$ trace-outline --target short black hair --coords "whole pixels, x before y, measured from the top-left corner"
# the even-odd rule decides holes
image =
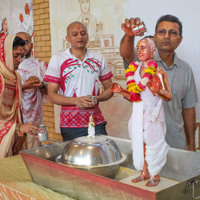
[[[158,24],[164,21],[173,22],[178,24],[179,26],[179,35],[182,36],[182,22],[178,19],[179,18],[173,15],[167,14],[168,15],[164,15],[160,17],[157,21],[155,29],[155,34],[157,32]]]
[[[19,46],[24,46],[25,45],[25,41],[21,38],[18,36],[16,36],[13,42],[13,49],[15,49]]]

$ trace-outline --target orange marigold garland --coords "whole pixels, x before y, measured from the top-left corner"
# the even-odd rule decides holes
[[[140,96],[140,92],[144,91],[145,88],[148,83],[152,78],[155,73],[156,70],[158,65],[157,64],[155,61],[152,61],[148,62],[147,67],[148,68],[144,69],[145,74],[144,75],[140,82],[137,84],[134,79],[134,75],[136,70],[137,70],[138,66],[139,63],[133,61],[125,71],[126,73],[128,90],[130,93],[131,94],[130,99],[133,102],[137,102],[142,101]]]

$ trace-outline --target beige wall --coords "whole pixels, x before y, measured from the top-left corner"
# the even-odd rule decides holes
[[[35,57],[40,59],[48,63],[50,59],[51,55],[51,37],[50,26],[49,5],[49,0],[33,0],[33,11],[34,31],[34,43]],[[55,132],[55,126],[54,121],[55,123],[54,114],[54,109],[53,104],[49,103],[44,105],[44,116],[43,121],[44,119],[44,124],[46,124],[47,130],[49,134],[49,139],[52,140],[62,140],[62,139],[61,135]]]

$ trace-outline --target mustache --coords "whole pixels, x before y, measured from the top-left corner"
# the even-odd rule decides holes
[[[161,41],[163,42],[170,42],[170,39],[166,38],[163,40]]]

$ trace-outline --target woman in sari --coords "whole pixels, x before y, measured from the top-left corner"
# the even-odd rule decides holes
[[[22,39],[13,35],[9,34],[0,38],[0,159],[6,157],[11,156],[18,153],[21,149],[22,145],[25,140],[25,133],[30,134],[40,131],[37,125],[33,124],[35,123],[22,124],[20,111],[21,103],[21,79],[19,75],[16,71],[19,65],[22,61],[24,56],[23,51],[23,46],[25,43]]]

